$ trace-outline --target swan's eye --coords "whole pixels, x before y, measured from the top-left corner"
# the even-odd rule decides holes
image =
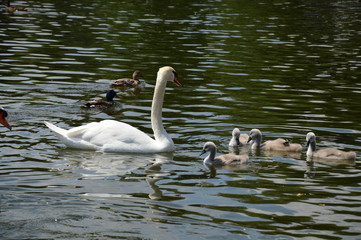
[[[177,77],[178,79],[178,73],[177,75],[176,71],[172,71],[176,79]]]

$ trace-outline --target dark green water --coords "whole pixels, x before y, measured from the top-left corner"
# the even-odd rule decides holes
[[[13,131],[1,127],[0,164],[0,235],[2,239],[292,239],[361,239],[361,175],[360,160],[306,163],[305,153],[290,155],[248,152],[250,156],[249,164],[235,169],[218,169],[215,177],[211,178],[199,155],[205,141],[215,141],[221,154],[229,152],[228,145],[232,128],[239,127],[243,133],[253,128],[261,128],[265,140],[280,137],[304,144],[307,131],[316,132],[319,147],[335,147],[361,154],[361,85],[360,81],[361,51],[360,43],[361,5],[358,1],[122,1],[18,1],[13,4],[30,6],[28,12],[0,13],[0,104],[7,109]],[[132,124],[151,135],[150,108],[156,73],[163,65],[171,65],[176,69],[184,86],[179,88],[170,85],[167,89],[163,116],[165,125],[178,149],[172,154],[136,155],[91,152],[67,149],[43,124],[44,120],[69,128],[104,119],[114,119]],[[146,86],[135,91],[118,91],[120,107],[114,112],[84,111],[79,106],[86,100],[103,98],[111,80],[130,76],[135,69],[142,70]]]

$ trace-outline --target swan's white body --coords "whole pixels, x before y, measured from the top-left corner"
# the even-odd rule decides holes
[[[152,105],[151,116],[152,127],[154,134],[154,139],[138,129],[128,124],[113,120],[105,120],[98,122],[94,122],[83,126],[77,127],[67,130],[60,128],[50,123],[45,122],[46,126],[50,128],[60,139],[67,147],[80,149],[101,151],[108,152],[131,152],[144,153],[167,152],[174,151],[175,147],[171,138],[164,129],[162,121],[162,109],[166,85],[167,81],[173,81],[176,85],[181,86],[177,79],[176,71],[170,67],[163,67],[158,70],[157,79]]]

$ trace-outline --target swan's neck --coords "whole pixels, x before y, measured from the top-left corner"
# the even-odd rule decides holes
[[[174,144],[171,138],[166,131],[163,126],[162,117],[162,110],[164,98],[165,90],[167,82],[168,81],[162,81],[158,77],[156,84],[155,90],[152,103],[151,118],[152,127],[154,134],[155,140],[159,142],[163,143],[168,146],[173,146]]]

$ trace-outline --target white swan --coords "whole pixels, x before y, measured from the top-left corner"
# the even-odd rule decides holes
[[[155,140],[143,132],[125,123],[113,120],[104,120],[99,122],[95,122],[82,126],[73,128],[68,130],[62,129],[50,123],[45,122],[46,126],[54,132],[66,146],[72,148],[111,152],[131,152],[144,153],[167,152],[174,151],[175,147],[171,138],[164,129],[162,119],[162,109],[166,85],[168,81],[172,81],[176,86],[181,86],[176,71],[171,67],[167,66],[159,69],[157,76],[156,84],[152,103],[151,116],[151,121]]]
[[[341,160],[352,160],[356,159],[356,153],[354,152],[347,152],[336,149],[331,148],[327,148],[321,149],[316,151],[316,135],[312,132],[310,132],[306,134],[307,150],[306,156],[307,154],[307,160],[312,160],[309,158],[320,158],[324,159]]]

